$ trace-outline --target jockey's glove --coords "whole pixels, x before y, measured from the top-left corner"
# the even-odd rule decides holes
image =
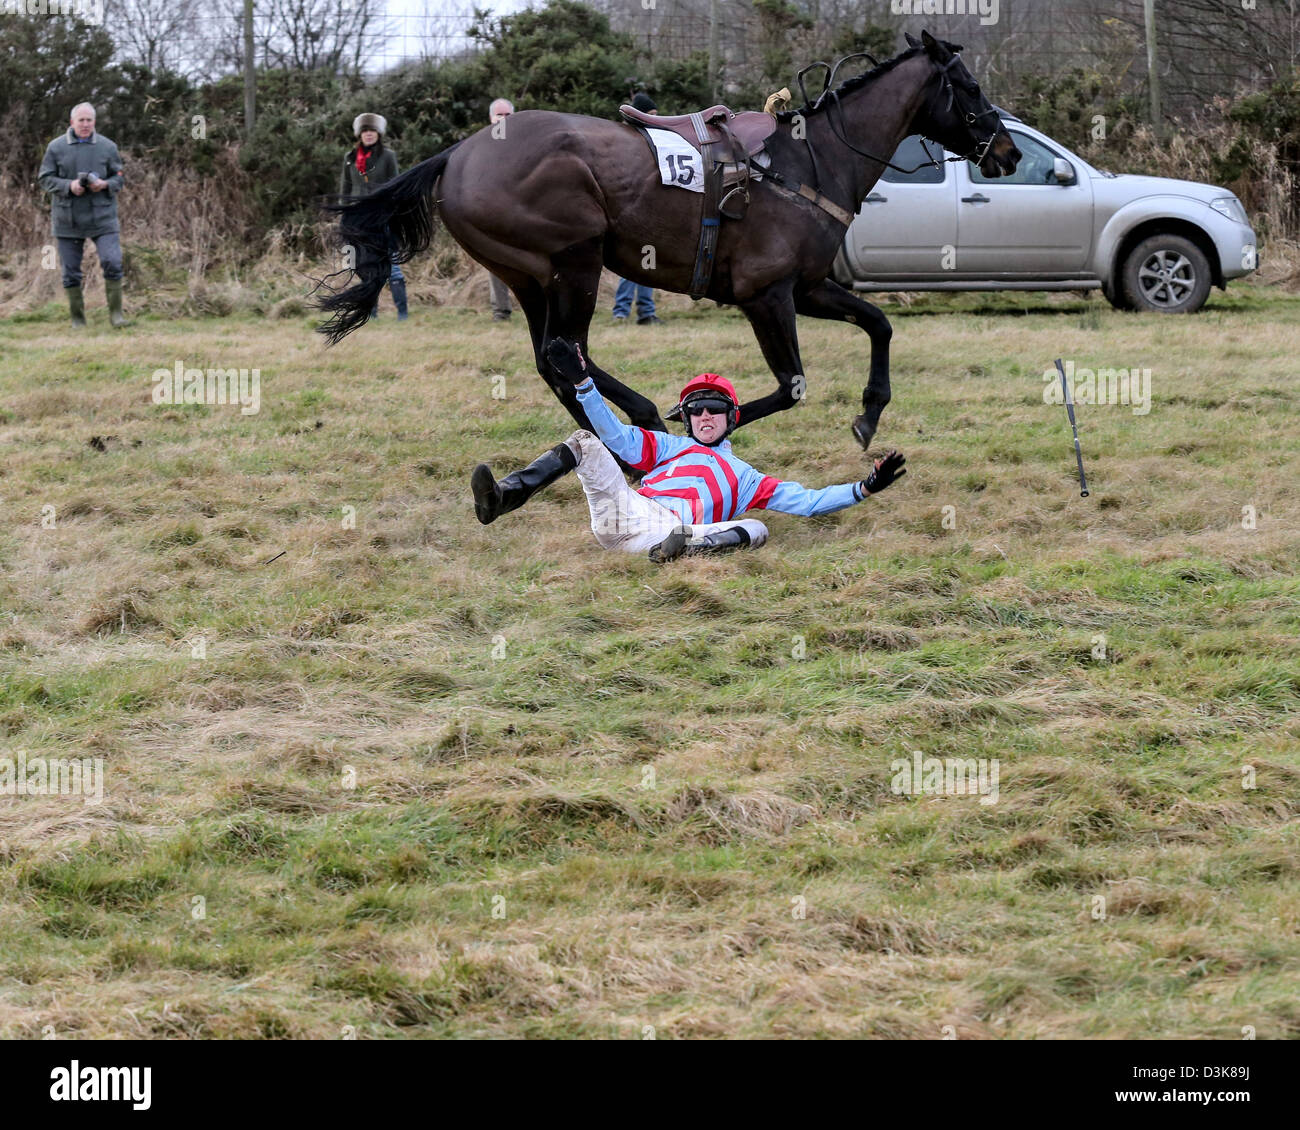
[[[907,473],[904,468],[905,456],[897,451],[891,451],[875,461],[873,471],[860,485],[864,495],[877,493],[883,490]]]
[[[557,373],[574,384],[580,384],[587,379],[588,374],[586,363],[578,344],[556,337],[549,345],[547,351],[548,362]]]

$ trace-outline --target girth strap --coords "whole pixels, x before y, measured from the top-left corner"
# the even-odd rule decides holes
[[[702,208],[701,229],[696,262],[689,293],[693,300],[704,297],[710,285],[719,230],[719,215],[720,189],[722,176],[720,168],[711,167],[708,145],[702,147],[702,158],[705,164],[704,173],[704,191],[702,195]]]
[[[764,175],[778,192],[782,192],[801,197],[820,208],[836,220],[846,228],[850,226],[854,218],[852,214],[831,200],[807,185],[783,176],[774,169],[767,169]]]
[[[712,138],[702,112],[693,112],[689,118],[695,130],[701,154],[703,182],[701,230],[695,266],[689,292],[692,299],[702,299],[707,292],[712,276],[720,223],[719,212],[722,177],[721,162],[714,158],[713,148],[716,143]]]

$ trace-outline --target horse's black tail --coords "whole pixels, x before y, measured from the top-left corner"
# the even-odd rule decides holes
[[[433,236],[435,216],[431,194],[435,184],[444,172],[450,155],[459,146],[459,142],[417,165],[363,198],[348,198],[325,205],[325,210],[342,215],[337,240],[344,250],[351,249],[358,281],[343,291],[325,296],[318,302],[318,308],[333,315],[317,328],[332,346],[366,322],[390,274],[392,257],[402,264],[428,248]]]

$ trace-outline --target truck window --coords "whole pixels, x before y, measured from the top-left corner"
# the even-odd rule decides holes
[[[944,156],[943,147],[935,142],[926,142],[930,156],[925,153],[920,135],[911,135],[903,140],[892,158],[893,163],[904,169],[916,169],[910,173],[902,173],[886,167],[880,179],[889,183],[908,183],[935,184],[944,182],[947,168],[942,164]],[[941,163],[938,168],[921,164],[932,158]]]
[[[1035,185],[1056,184],[1053,172],[1055,158],[1059,155],[1028,135],[1011,130],[1011,136],[1023,155],[1013,175],[991,179],[984,176],[976,165],[968,161],[968,171],[972,183],[999,185]]]

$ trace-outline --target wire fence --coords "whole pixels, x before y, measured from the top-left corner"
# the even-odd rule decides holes
[[[890,28],[896,48],[902,45],[902,33],[925,29],[964,46],[966,61],[992,91],[1017,88],[1027,74],[1057,75],[1079,67],[1122,87],[1145,87],[1148,73],[1144,0],[789,0],[797,19],[780,38],[775,57],[788,56],[790,71],[825,54],[827,45],[870,27]],[[479,19],[473,0],[256,0],[254,7],[254,56],[258,66],[303,67],[330,65],[372,77],[414,61],[444,62],[482,47],[469,31]],[[1299,63],[1300,13],[1296,0],[1158,0],[1155,4],[1157,59],[1167,110],[1175,113],[1204,105],[1210,98],[1276,82]],[[724,87],[773,64],[772,30],[764,21],[772,5],[756,7],[753,0],[592,0],[616,29],[628,33],[648,62],[710,51]],[[119,56],[209,80],[239,71],[243,60],[243,0],[96,0],[104,4],[104,26],[118,46]],[[500,15],[540,5],[528,0],[479,0]]]
[[[796,5],[808,24],[791,28],[784,39],[796,67],[815,58],[837,31],[882,27],[893,31],[893,45],[901,48],[903,31],[918,35],[923,29],[963,46],[967,64],[993,88],[1017,88],[1028,74],[1056,76],[1079,67],[1117,86],[1145,85],[1148,77],[1144,0],[865,0],[802,0]],[[1154,0],[1157,65],[1170,110],[1196,109],[1210,98],[1268,84],[1290,73],[1300,60],[1300,7],[1295,0]],[[740,72],[760,64],[764,52],[762,22],[749,0],[594,0],[618,29],[628,31],[648,54],[677,58],[709,47],[711,24],[716,21],[716,57],[723,72]]]
[[[470,54],[482,45],[469,32],[476,22],[474,4],[433,0],[255,0],[253,58],[257,67],[327,68],[373,76],[419,61],[442,62]],[[135,61],[152,69],[160,66],[191,78],[209,81],[240,71],[244,60],[244,15],[241,0],[193,0],[172,4],[167,0],[104,0],[102,25],[117,46],[117,61]],[[519,0],[508,0],[495,8],[500,14],[525,8]]]

